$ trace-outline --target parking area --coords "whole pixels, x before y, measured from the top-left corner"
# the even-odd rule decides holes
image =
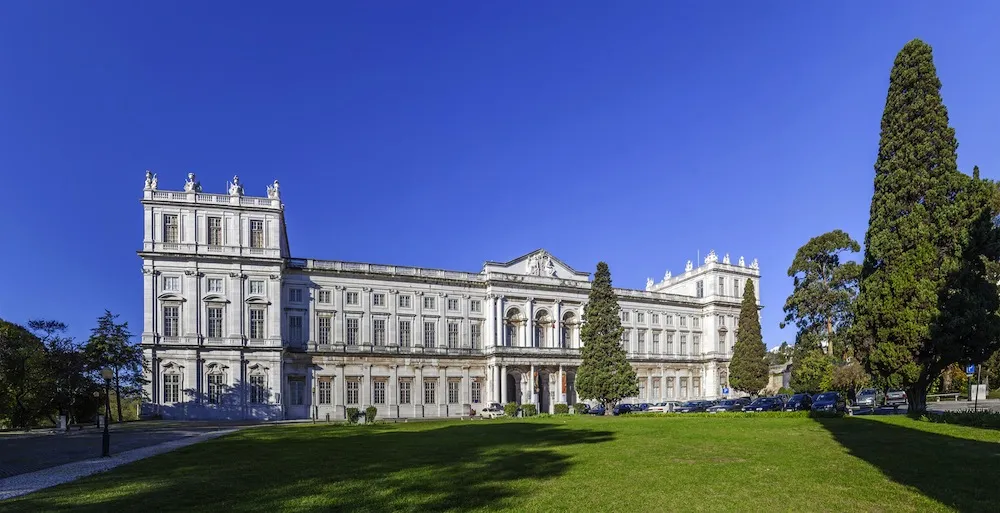
[[[20,433],[0,434],[0,479],[101,456],[103,431],[92,426],[65,433]],[[112,454],[145,447],[245,425],[239,423],[145,421],[110,426],[110,449]]]

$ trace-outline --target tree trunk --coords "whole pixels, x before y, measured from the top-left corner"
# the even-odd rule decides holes
[[[603,415],[608,416],[612,415],[613,405],[613,403],[609,402],[604,402],[605,410]]]
[[[115,384],[114,383],[115,388],[118,423],[122,422],[122,410],[121,401],[120,384],[120,380],[118,375],[118,371],[116,369],[114,378]]]
[[[926,413],[926,406],[927,386],[921,386],[919,383],[906,390],[908,409],[907,413],[910,415],[920,415]]]

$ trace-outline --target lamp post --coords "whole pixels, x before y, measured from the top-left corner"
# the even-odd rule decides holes
[[[110,411],[110,381],[113,376],[113,372],[110,368],[106,367],[101,370],[101,375],[105,381],[105,393],[106,403],[104,425],[102,445],[102,457],[110,457],[110,444],[109,419],[111,414]]]

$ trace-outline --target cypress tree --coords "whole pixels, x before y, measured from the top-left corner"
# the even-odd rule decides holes
[[[981,243],[970,244],[970,236],[986,237],[990,230],[970,230],[984,214],[988,195],[981,183],[957,171],[957,142],[940,94],[941,83],[933,63],[931,47],[922,41],[912,40],[897,54],[890,76],[888,92],[882,120],[868,230],[856,309],[856,346],[866,368],[886,382],[900,384],[907,392],[909,413],[925,411],[927,388],[948,365],[962,359],[974,328],[987,328],[995,321],[995,306],[980,307],[974,320],[959,311],[977,300],[989,301],[990,287],[981,287],[986,265],[979,256],[972,254]],[[946,328],[960,330],[951,334]],[[995,281],[991,293],[996,294]]]
[[[581,352],[582,362],[577,372],[575,386],[580,397],[597,400],[605,406],[605,414],[609,415],[614,405],[623,398],[637,395],[639,391],[636,373],[626,358],[626,353],[621,342],[623,330],[621,326],[620,309],[612,285],[609,266],[601,261],[597,266],[587,303],[584,308],[583,324],[580,335],[583,345]]]
[[[756,396],[768,383],[768,366],[766,360],[766,349],[762,339],[760,321],[753,280],[746,280],[740,312],[736,341],[733,355],[729,368],[730,383],[734,389]]]

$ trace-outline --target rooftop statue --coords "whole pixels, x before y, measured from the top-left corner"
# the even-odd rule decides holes
[[[647,278],[645,290],[648,291],[652,290],[653,286],[654,286],[654,282],[652,278]]]
[[[731,263],[730,258],[728,253],[727,252],[724,256],[723,261],[724,264],[729,264]]]
[[[145,175],[145,179],[144,190],[156,190],[157,186],[157,175],[146,169]]]
[[[280,199],[279,183],[278,180],[275,180],[272,185],[267,186],[267,197],[271,199]]]
[[[185,181],[184,190],[186,192],[201,192],[202,188],[199,182],[196,181],[195,173],[188,173],[186,183]]]
[[[239,179],[238,175],[234,175],[232,183],[227,183],[228,193],[234,196],[242,196],[244,193],[242,185],[239,183]]]
[[[744,267],[745,267],[745,260],[743,256],[740,256],[738,263],[739,266]]]
[[[685,267],[685,272],[690,272],[693,268],[693,266],[691,260],[688,260]]]

